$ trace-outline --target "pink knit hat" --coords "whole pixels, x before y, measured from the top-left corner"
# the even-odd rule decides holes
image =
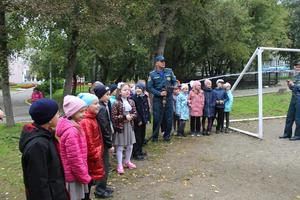
[[[63,109],[65,114],[68,118],[72,116],[81,109],[86,106],[87,106],[85,102],[79,98],[71,95],[68,95],[64,97],[63,105]]]

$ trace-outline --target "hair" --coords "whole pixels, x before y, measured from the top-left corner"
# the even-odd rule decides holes
[[[185,88],[189,89],[188,84],[181,84],[181,90],[183,90]]]
[[[130,89],[130,85],[128,83],[120,82],[122,83],[118,83],[118,87],[116,91],[116,96],[117,100],[121,100],[121,90],[127,85]]]

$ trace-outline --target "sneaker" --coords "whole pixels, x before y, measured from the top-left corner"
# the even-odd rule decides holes
[[[129,161],[128,162],[124,164],[124,167],[131,169],[135,169],[136,167],[136,165]]]
[[[191,136],[194,137],[195,135],[195,133],[191,133]]]
[[[200,132],[199,133],[198,132],[196,136],[198,136],[198,137],[202,136]]]
[[[117,169],[117,173],[120,174],[124,174],[124,170],[123,165],[118,165]]]

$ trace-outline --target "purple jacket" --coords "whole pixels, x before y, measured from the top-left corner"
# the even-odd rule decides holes
[[[205,88],[204,88],[204,95],[205,99],[204,103],[203,116],[208,117],[214,117],[215,115],[215,107],[216,99],[214,95],[213,94],[213,89]]]

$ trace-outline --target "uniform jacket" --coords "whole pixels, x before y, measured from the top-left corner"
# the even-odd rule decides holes
[[[203,90],[200,90],[199,93],[198,93],[193,90],[191,90],[189,94],[188,100],[190,108],[190,115],[193,116],[203,116],[203,112],[204,102],[205,99]]]
[[[178,95],[176,105],[176,110],[177,114],[180,118],[180,119],[184,120],[188,120],[189,118],[189,114],[188,97],[188,93],[184,93],[182,92]]]
[[[62,161],[64,169],[66,182],[71,182],[76,181],[84,184],[88,184],[91,180],[91,178],[88,173],[87,156],[87,146],[85,134],[82,130],[80,126],[71,121],[64,117],[59,119],[57,127],[57,135],[60,139],[60,154]]]
[[[148,100],[148,96],[144,94],[145,95],[139,96],[141,95],[134,94],[132,97],[132,99],[135,103],[136,108],[137,112],[137,116],[135,120],[135,123],[138,124],[141,122],[144,124],[147,124],[148,121],[150,121],[150,110]]]
[[[102,135],[101,131],[96,119],[96,114],[88,111],[85,112],[85,117],[80,123],[80,125],[86,136],[87,146],[88,154],[87,152],[88,160],[87,158],[88,167],[88,171],[93,180],[98,180],[104,177],[105,174],[103,157],[104,151],[104,147]]]
[[[204,108],[203,112],[204,110],[203,116],[208,117],[214,117],[215,113],[215,107],[216,99],[214,95],[213,94],[213,90],[208,88],[204,88],[204,94],[205,100],[204,104]]]
[[[216,100],[216,107],[219,108],[224,108],[225,104],[224,104],[227,99],[228,99],[226,91],[222,88],[216,88],[213,90],[213,94]],[[217,101],[223,101],[223,103],[217,103]]]
[[[161,97],[160,92],[161,94],[162,89],[166,87],[167,86],[175,86],[177,83],[176,78],[171,68],[164,68],[162,74],[158,73],[160,72],[156,70],[151,71],[149,74],[147,85],[147,90],[151,93],[156,97]],[[172,90],[171,88],[169,92],[168,90],[168,96],[171,97],[172,97]]]
[[[300,96],[300,74],[298,74],[294,76],[294,84],[289,86],[289,89],[292,90],[292,94],[299,96]]]
[[[62,166],[56,146],[57,142],[53,133],[37,125],[33,124],[24,125],[21,135],[19,143],[19,149],[22,154],[22,165],[26,195],[26,200],[67,200],[68,198],[66,190],[65,185],[64,175]]]
[[[224,112],[231,112],[233,103],[233,96],[231,90],[228,90],[227,93],[228,98],[227,99],[225,102],[225,105]]]
[[[112,123],[112,121],[110,113],[108,111],[104,102],[100,101],[99,104],[100,104],[100,108],[98,113],[97,116],[97,121],[100,127],[104,144],[105,147],[110,149],[112,146],[112,137],[113,131],[111,127],[110,123]]]
[[[122,132],[122,131],[124,127],[124,123],[127,122],[126,115],[124,115],[124,112],[123,103],[121,99],[116,101],[112,108],[112,119],[114,126],[116,130],[114,131],[118,132]],[[130,113],[133,117],[133,119],[135,119],[137,114],[135,104],[133,100],[132,99],[128,99],[129,104],[131,105],[132,109],[130,112]],[[134,120],[130,121],[130,122],[133,128],[134,124]]]

